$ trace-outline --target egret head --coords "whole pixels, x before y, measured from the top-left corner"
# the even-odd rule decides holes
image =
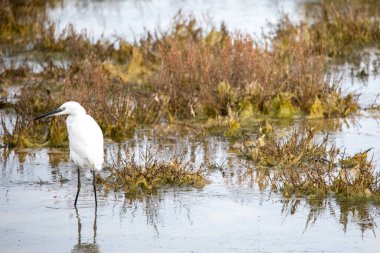
[[[75,115],[86,114],[86,112],[84,108],[78,103],[73,101],[69,101],[71,102],[66,102],[59,107],[59,108],[55,110],[44,114],[39,116],[34,119],[35,120],[41,119],[47,117],[61,115],[66,114],[71,115]]]

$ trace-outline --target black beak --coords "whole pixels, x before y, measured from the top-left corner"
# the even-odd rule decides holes
[[[65,109],[63,108],[59,108],[55,110],[44,114],[39,116],[35,118],[34,119],[34,120],[38,120],[46,117],[51,116],[55,114],[63,111]]]

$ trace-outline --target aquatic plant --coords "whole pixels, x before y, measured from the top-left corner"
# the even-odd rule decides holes
[[[264,43],[257,38],[242,34],[231,34],[223,24],[219,27],[211,25],[205,30],[194,17],[179,14],[174,18],[172,27],[165,31],[149,32],[138,41],[130,43],[119,37],[113,42],[106,40],[91,41],[86,33],[76,31],[73,26],[68,26],[61,34],[57,34],[54,24],[50,23],[46,16],[41,14],[34,17],[45,25],[35,29],[32,37],[17,33],[11,36],[18,39],[18,45],[8,40],[1,40],[1,46],[4,50],[0,57],[3,63],[22,52],[21,60],[24,64],[7,67],[6,64],[0,65],[0,86],[13,83],[17,77],[17,83],[23,87],[15,106],[16,112],[23,120],[56,107],[64,101],[73,100],[80,102],[99,123],[106,137],[118,140],[126,137],[138,126],[163,122],[172,123],[188,119],[200,122],[208,122],[207,129],[224,128],[223,132],[227,136],[239,136],[241,127],[258,119],[303,117],[320,118],[335,116],[345,117],[357,112],[359,108],[356,94],[342,94],[339,81],[333,78],[329,78],[325,51],[317,50],[305,34],[282,46],[278,46],[283,29],[277,28],[277,35]],[[47,145],[64,145],[66,136],[57,136],[57,131],[49,132],[43,124],[31,122],[21,135],[32,143],[38,138]],[[1,4],[14,16],[18,7],[4,0]],[[42,68],[39,72],[33,72],[26,63],[29,59]],[[6,27],[8,19],[2,21]],[[17,146],[23,146],[22,142],[18,142]],[[38,137],[32,140],[30,136]],[[33,128],[41,129],[36,132]]]
[[[306,20],[299,23],[292,22],[286,16],[275,25],[273,30],[274,40],[274,45],[279,48],[285,48],[295,43],[302,38],[306,39],[310,44],[311,48],[317,53],[330,57],[337,60],[345,60],[360,57],[361,49],[373,47],[380,47],[379,41],[380,37],[380,22],[379,18],[380,9],[377,1],[367,0],[340,0],[336,1],[324,0],[321,3],[313,5],[312,8],[306,8]]]
[[[370,149],[353,155],[347,155],[342,148],[338,148],[334,145],[329,144],[328,136],[325,136],[321,141],[317,141],[314,132],[310,130],[295,129],[291,134],[281,137],[275,134],[271,135],[264,134],[255,141],[248,139],[239,147],[240,153],[245,157],[253,161],[257,170],[262,170],[267,171],[266,177],[272,189],[282,191],[284,195],[288,197],[293,194],[298,195],[313,195],[322,196],[333,194],[339,198],[368,198],[380,201],[380,173],[375,171],[375,167],[372,161],[368,156]]]
[[[356,112],[358,106],[355,94],[342,95],[338,81],[325,78],[326,72],[326,62],[323,55],[316,54],[305,39],[287,45],[286,49],[270,48],[257,42],[254,38],[247,35],[230,35],[223,26],[219,30],[215,28],[204,36],[195,36],[184,45],[181,38],[172,37],[159,47],[159,67],[152,75],[152,81],[159,93],[164,93],[168,98],[168,112],[172,117],[183,118],[193,117],[198,118],[206,118],[218,116],[226,116],[230,110],[240,113],[244,119],[255,116],[266,115],[276,118],[291,118],[297,115],[309,115],[316,117],[344,116]],[[207,43],[206,38],[211,35],[216,36],[212,44]]]
[[[124,191],[126,195],[132,198],[147,194],[154,193],[158,188],[170,186],[183,186],[202,187],[208,183],[208,181],[205,177],[205,172],[202,168],[196,169],[189,163],[183,162],[183,159],[179,156],[165,160],[159,160],[155,154],[154,156],[152,150],[147,150],[146,152],[141,158],[140,163],[133,155],[130,159],[120,158],[115,161],[111,162],[105,170],[108,175],[104,177],[97,176],[97,181],[104,186],[105,190],[117,190]],[[154,153],[158,154],[155,150]]]

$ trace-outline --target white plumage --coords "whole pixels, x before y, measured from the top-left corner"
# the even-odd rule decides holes
[[[93,182],[95,197],[95,202],[97,206],[95,175],[95,170],[101,171],[104,159],[103,140],[102,131],[94,119],[86,113],[85,109],[77,102],[70,101],[65,103],[57,109],[53,111],[40,116],[35,119],[39,119],[50,116],[67,114],[68,116],[66,122],[69,140],[70,159],[78,168],[78,188],[74,206],[76,207],[78,197],[81,185],[80,182],[80,169],[88,168],[92,170],[93,174]]]
[[[71,114],[68,116],[66,121],[69,139],[70,159],[78,166],[82,168],[86,168],[95,169],[99,171],[102,169],[103,159],[104,155],[103,146],[103,136],[102,132],[100,128],[94,119],[89,115],[85,113]],[[76,105],[80,106],[79,104]]]

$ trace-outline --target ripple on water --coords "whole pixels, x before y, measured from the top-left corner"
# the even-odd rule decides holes
[[[324,250],[335,251],[359,249],[365,251],[373,251],[379,244],[374,234],[379,231],[376,225],[380,221],[379,209],[369,203],[350,203],[338,202],[335,198],[315,199],[284,199],[281,195],[266,190],[260,191],[254,181],[246,180],[235,173],[223,177],[218,170],[208,175],[213,182],[202,189],[182,188],[167,188],[160,190],[155,194],[141,199],[125,199],[123,192],[99,192],[99,206],[95,214],[90,172],[85,173],[82,177],[82,189],[78,204],[78,212],[72,207],[76,191],[76,170],[65,158],[67,151],[61,153],[56,149],[27,150],[31,155],[22,160],[23,171],[16,168],[21,165],[18,155],[24,152],[12,152],[2,170],[0,190],[0,215],[1,233],[0,242],[5,253],[24,249],[41,252],[50,252],[52,248],[75,252],[102,252],[147,251],[170,252],[187,251],[202,252],[216,249],[221,252],[282,251],[291,251],[295,250],[314,251]],[[208,137],[194,141],[186,137],[178,138],[175,147],[171,141],[167,140],[168,150],[183,149],[188,159],[194,159],[194,164],[201,164],[207,159],[220,164],[227,158],[231,160],[224,165],[229,166],[231,171],[238,171],[236,166],[244,168],[244,162],[229,151],[229,141],[219,137]],[[107,153],[110,157],[120,146],[134,152],[140,152],[157,141],[152,135],[147,138],[134,138],[122,144],[107,143]],[[342,127],[335,135],[336,140],[344,139],[345,133],[353,131],[362,132],[361,128]],[[61,184],[59,174],[69,180]],[[165,147],[165,138],[160,138],[160,144]],[[49,240],[49,248],[40,242]],[[149,134],[149,131],[143,131],[135,135]],[[39,183],[40,179],[49,183]]]

